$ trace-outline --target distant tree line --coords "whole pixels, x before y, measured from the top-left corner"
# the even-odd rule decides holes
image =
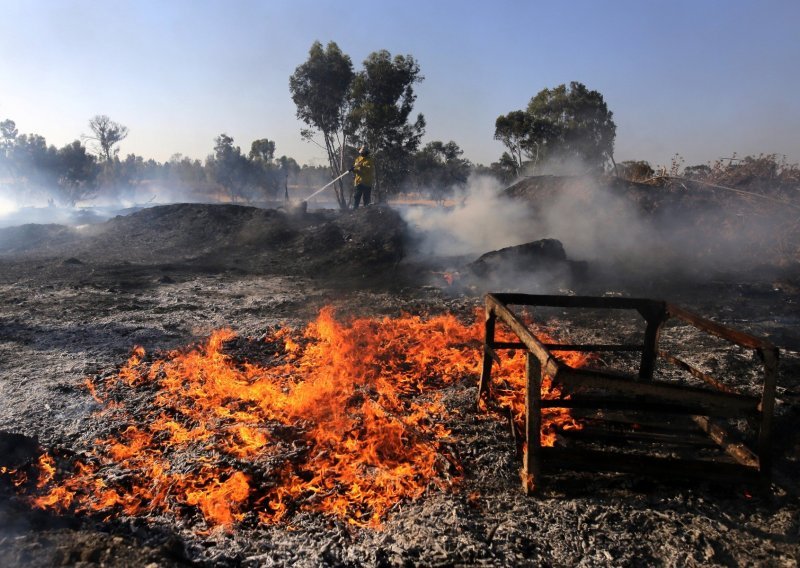
[[[222,199],[234,202],[272,201],[300,197],[295,192],[321,187],[331,179],[330,167],[299,165],[295,159],[285,156],[276,157],[276,143],[266,138],[253,141],[248,152],[244,152],[225,132],[214,139],[212,151],[203,161],[176,154],[163,163],[132,154],[120,158],[119,145],[127,135],[129,129],[101,114],[88,121],[92,133],[59,148],[48,144],[40,134],[20,134],[13,119],[0,121],[0,190],[10,188],[22,203],[32,203],[45,199],[54,204],[71,206],[97,198],[112,200],[165,192],[162,198],[178,195],[185,199],[216,201]],[[463,151],[452,141],[447,143],[431,142],[408,157],[407,166],[413,175],[401,177],[402,190],[424,193],[443,200],[455,186],[466,184],[472,165],[462,157]]]
[[[22,202],[34,202],[44,197],[51,202],[70,206],[99,197],[110,199],[130,197],[146,189],[156,194],[160,188],[174,195],[201,200],[218,200],[222,198],[235,202],[247,202],[281,199],[289,196],[289,186],[312,187],[324,184],[329,178],[328,168],[305,165],[301,166],[290,156],[275,157],[276,144],[267,138],[254,141],[246,155],[234,142],[233,138],[224,133],[215,138],[212,153],[203,161],[176,154],[163,163],[129,153],[125,158],[119,158],[119,145],[127,135],[129,129],[101,114],[88,121],[92,133],[59,148],[48,144],[43,136],[36,134],[20,134],[13,120],[7,119],[0,122],[0,187],[12,188]]]
[[[328,164],[324,166],[301,165],[289,156],[276,157],[276,143],[266,137],[253,141],[245,151],[226,132],[214,138],[211,152],[203,161],[176,154],[164,163],[130,154],[120,159],[120,147],[130,129],[101,114],[89,119],[90,133],[60,148],[47,144],[43,135],[20,134],[13,119],[0,121],[0,189],[11,186],[25,203],[44,196],[52,202],[69,205],[99,197],[110,199],[140,195],[145,188],[156,194],[161,187],[171,196],[213,201],[254,202],[301,197],[293,192],[318,188],[347,171],[361,145],[368,146],[376,160],[376,193],[379,200],[410,192],[442,202],[476,174],[492,176],[507,184],[522,176],[551,172],[579,174],[609,173],[635,181],[681,176],[691,180],[742,186],[749,178],[771,180],[772,187],[795,187],[798,169],[773,155],[729,159],[712,164],[683,167],[678,155],[670,167],[655,168],[643,160],[629,160],[617,164],[614,159],[615,123],[602,94],[576,81],[539,91],[523,110],[513,110],[496,118],[494,136],[506,150],[488,167],[468,161],[456,141],[421,143],[426,124],[423,114],[414,114],[415,86],[423,80],[419,64],[412,55],[392,55],[386,50],[373,51],[356,70],[351,60],[335,43],[313,42],[307,60],[298,66],[289,79],[289,91],[304,127],[300,136],[325,150]],[[333,186],[332,192],[340,208],[348,208],[353,184],[346,177]]]

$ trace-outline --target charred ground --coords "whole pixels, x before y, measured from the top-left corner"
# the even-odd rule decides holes
[[[151,519],[58,515],[33,509],[3,478],[0,488],[0,549],[7,565],[286,565],[503,565],[529,563],[584,565],[797,565],[800,502],[791,481],[799,475],[800,441],[796,432],[800,415],[798,273],[795,265],[766,267],[703,278],[627,277],[609,266],[589,266],[582,279],[557,283],[548,291],[662,297],[729,325],[770,339],[783,349],[775,430],[776,483],[765,489],[693,481],[644,479],[633,476],[566,474],[548,483],[540,497],[527,499],[519,490],[518,461],[507,423],[474,410],[475,383],[457,383],[443,392],[445,403],[459,413],[449,424],[464,471],[464,481],[454,493],[432,489],[420,500],[402,503],[387,518],[383,530],[355,529],[321,515],[303,514],[289,526],[250,526],[198,535],[190,526],[155,517]],[[81,386],[85,377],[107,374],[120,366],[136,343],[154,351],[176,348],[204,338],[214,329],[231,326],[242,338],[259,338],[271,325],[301,326],[314,318],[322,306],[333,305],[342,313],[374,316],[452,312],[470,322],[485,290],[482,280],[464,280],[449,288],[435,259],[412,263],[402,259],[410,242],[407,228],[395,211],[380,206],[347,213],[328,211],[300,213],[227,205],[178,205],[147,209],[82,229],[36,225],[3,229],[0,235],[0,383],[3,400],[0,430],[25,438],[3,437],[8,448],[34,444],[67,454],[89,445],[100,427],[93,415],[99,406]],[[625,319],[608,321],[557,313],[550,317],[576,339],[623,339],[637,330]],[[702,345],[690,353],[699,363],[741,370],[745,362]],[[260,356],[254,339],[243,339],[231,347],[243,358]],[[680,329],[666,332],[669,340],[688,345],[693,338]]]

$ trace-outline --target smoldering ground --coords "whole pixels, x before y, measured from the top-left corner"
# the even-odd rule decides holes
[[[676,189],[644,186],[606,177],[568,176],[538,176],[520,179],[506,189],[492,179],[472,177],[463,191],[457,192],[451,207],[411,208],[402,213],[417,235],[416,254],[438,257],[451,268],[469,263],[487,252],[543,239],[556,239],[562,243],[569,261],[587,261],[594,270],[618,277],[663,279],[668,276],[706,279],[725,274],[734,275],[764,264],[781,264],[787,253],[784,227],[797,221],[798,211],[778,207],[766,201],[744,199],[740,196],[698,187]],[[499,279],[510,285],[531,285],[531,267],[507,266]],[[568,271],[545,270],[546,280],[556,287],[569,284]]]

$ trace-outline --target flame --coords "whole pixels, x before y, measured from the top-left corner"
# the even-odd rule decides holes
[[[108,379],[95,378],[88,387],[94,399],[114,408],[115,431],[96,441],[74,465],[74,471],[59,471],[49,456],[40,460],[39,495],[32,500],[37,507],[111,514],[142,515],[157,511],[179,516],[198,512],[207,526],[229,527],[246,519],[268,523],[285,522],[298,512],[325,513],[357,526],[379,527],[389,510],[402,500],[419,498],[428,490],[448,490],[458,484],[462,469],[449,444],[454,441],[447,424],[458,416],[443,403],[441,388],[459,381],[476,379],[483,331],[482,316],[467,326],[451,314],[433,317],[360,318],[338,322],[332,308],[323,308],[318,318],[301,330],[278,328],[258,343],[258,363],[227,354],[225,345],[238,338],[230,329],[215,331],[204,344],[171,352],[148,362],[143,348],[137,346],[117,375]],[[507,354],[494,374],[493,394],[521,421],[524,417],[524,352]],[[550,408],[543,418],[543,444],[553,444],[555,426],[576,427],[567,413]],[[119,429],[121,418],[128,424]]]

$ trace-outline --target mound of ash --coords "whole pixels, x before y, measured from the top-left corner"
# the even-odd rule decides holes
[[[3,229],[0,235],[0,253],[14,254],[21,251],[30,256],[59,256],[75,258],[86,264],[103,263],[133,263],[141,265],[176,263],[210,272],[232,270],[249,273],[315,274],[324,271],[324,275],[359,275],[367,268],[374,270],[397,262],[402,258],[405,224],[393,210],[383,207],[372,207],[350,212],[261,209],[254,207],[226,204],[188,204],[184,203],[147,208],[79,231],[60,225],[32,225]]]
[[[0,254],[12,254],[25,253],[33,251],[48,252],[62,247],[79,239],[79,233],[73,228],[57,224],[25,224],[19,226],[0,228]]]

